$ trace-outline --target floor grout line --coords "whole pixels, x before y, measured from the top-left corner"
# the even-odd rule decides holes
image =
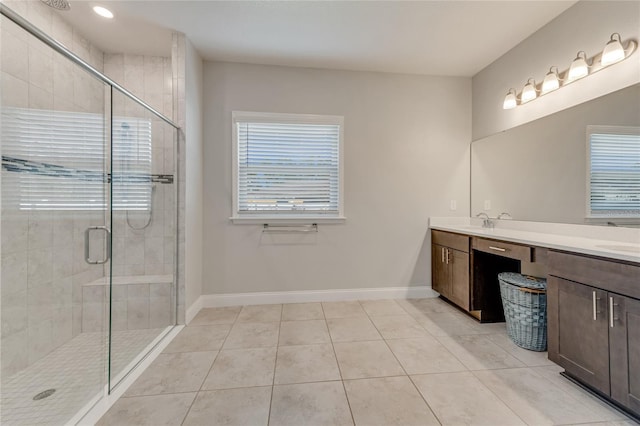
[[[280,318],[281,320],[278,327],[278,335],[276,341],[276,354],[275,358],[274,363],[272,378],[271,392],[270,397],[269,408],[267,418],[267,426],[269,426],[271,419],[271,414],[273,403],[273,397],[275,389],[275,381],[277,366],[278,355],[279,349],[279,340],[281,331],[283,310],[284,308],[282,304],[281,306]]]
[[[442,422],[438,417],[424,396],[417,387],[410,375],[407,372],[405,368],[395,354],[392,349],[389,345],[387,341],[383,335],[383,340],[387,348],[391,353],[398,364],[402,369],[405,374],[406,375],[401,377],[407,377],[411,383],[418,394],[424,402],[431,413],[441,426]],[[381,335],[382,335],[381,331],[378,328],[373,320],[372,320],[370,315],[370,318],[371,321]],[[400,305],[403,310],[404,308]],[[418,325],[422,327],[419,323]],[[425,330],[427,333],[429,331]]]
[[[486,389],[492,394],[510,411],[523,422],[523,424],[529,425],[527,424],[530,424],[526,422],[525,419],[520,416],[520,414],[513,409],[497,394],[484,383],[482,381],[474,372],[475,371],[470,371],[470,372],[475,379]],[[530,425],[533,426],[535,425]]]
[[[181,423],[183,425],[192,409],[203,387],[206,380],[213,369],[215,362],[222,351],[227,339],[230,334],[234,324],[235,324],[235,319],[233,325],[232,323],[224,338],[222,343],[213,360],[211,365],[208,370],[203,379],[198,390],[197,389],[196,394],[188,409],[185,414]],[[236,318],[237,321],[237,315]]]
[[[349,410],[351,416],[352,424],[355,425],[355,419],[347,391],[341,368],[335,348],[333,340],[332,340],[327,321],[326,320],[326,315],[324,312],[324,307],[321,302],[320,305],[323,313],[323,317],[325,317],[325,323],[327,327],[327,330],[329,334],[329,339],[333,352],[336,363],[340,377],[340,382],[341,382]]]

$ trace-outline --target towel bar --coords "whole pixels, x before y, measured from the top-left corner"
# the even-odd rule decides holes
[[[309,225],[271,225],[264,223],[262,233],[301,233],[318,232],[318,224],[314,223]]]

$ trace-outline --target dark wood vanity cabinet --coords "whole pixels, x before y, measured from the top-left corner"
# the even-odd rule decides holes
[[[437,244],[432,244],[432,289],[445,297],[451,293],[451,283],[448,277],[448,266],[445,261],[446,251],[445,253],[446,248]]]
[[[548,308],[548,349],[549,359],[564,367],[567,374],[614,401],[640,417],[640,265],[552,251],[549,254],[549,273],[547,298]]]
[[[608,334],[608,327],[606,311],[606,292],[592,287],[551,276],[548,280],[548,290],[549,358],[563,367],[570,375],[599,390],[608,393],[610,385]]]
[[[465,310],[469,310],[470,304],[469,254],[469,237],[462,235],[434,230],[432,233],[432,288],[444,297]]]
[[[585,385],[640,419],[640,263],[603,258],[525,245],[496,239],[432,230],[432,288],[445,298],[454,303],[482,322],[504,321],[497,277],[500,272],[521,272],[521,262],[543,263],[547,268],[548,358],[566,369],[565,374]]]
[[[614,309],[613,313],[614,327],[609,330],[610,355],[611,397],[640,416],[640,300],[618,295],[610,295],[610,303]]]
[[[520,260],[531,261],[533,249],[523,245],[437,230],[432,230],[432,288],[445,298],[466,311],[481,322],[504,322],[499,286],[497,278],[499,272],[520,272]]]

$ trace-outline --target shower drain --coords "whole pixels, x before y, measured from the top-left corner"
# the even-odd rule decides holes
[[[33,399],[35,401],[44,399],[50,396],[56,392],[56,389],[48,389],[46,390],[41,392],[34,396]]]

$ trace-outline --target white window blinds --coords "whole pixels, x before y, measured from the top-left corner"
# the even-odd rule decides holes
[[[113,177],[113,207],[117,210],[145,210],[150,208],[151,200],[151,122],[145,119],[125,117],[113,117],[113,175],[107,174],[108,146],[105,142],[105,117],[99,114],[4,107],[2,111],[2,200],[5,205],[24,210],[103,210],[107,209],[108,181]]]
[[[588,131],[589,149],[589,174],[588,213],[590,217],[640,217],[640,128],[591,126]]]
[[[237,150],[237,215],[281,214],[307,216],[305,215],[340,215],[340,163],[341,120],[323,120],[319,124],[303,117],[298,120],[291,120],[290,114],[287,121],[278,122],[278,117],[271,115],[260,120],[234,115]]]
[[[130,117],[114,117],[113,122],[112,140],[113,144],[112,148],[113,154],[112,170],[113,186],[112,190],[113,198],[113,209],[131,211],[138,210],[147,211],[151,208],[152,184],[152,126],[150,120]]]

